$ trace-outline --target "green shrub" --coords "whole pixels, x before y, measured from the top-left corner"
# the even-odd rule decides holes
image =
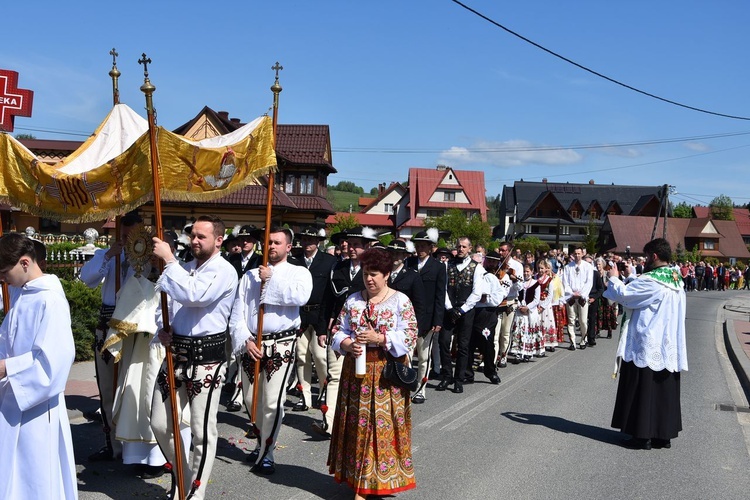
[[[69,303],[71,318],[71,325],[75,347],[75,361],[85,361],[93,359],[93,351],[92,346],[94,338],[94,331],[98,321],[101,302],[100,288],[90,289],[81,281],[60,280]],[[0,311],[0,323],[6,315]]]
[[[98,322],[101,299],[100,287],[92,289],[79,280],[60,279],[70,307],[71,322],[76,352],[76,361],[84,361],[93,359],[93,351],[92,346],[94,339],[94,331]]]

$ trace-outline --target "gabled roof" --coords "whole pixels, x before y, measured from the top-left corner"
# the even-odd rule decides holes
[[[214,126],[218,135],[223,135],[238,129],[244,124],[238,119],[233,120],[229,118],[228,113],[224,112],[217,112],[205,105],[202,110],[192,119],[172,131],[180,135],[184,135],[192,128],[205,116]]]
[[[733,211],[734,222],[735,222],[741,235],[746,236],[750,236],[750,210],[743,208],[734,208]],[[693,206],[693,212],[697,218],[710,218],[711,214],[710,207],[698,206]]]
[[[635,207],[640,207],[658,196],[662,186],[601,185],[592,183],[583,184],[517,181],[512,185],[513,196],[506,196],[506,210],[513,212],[513,205],[508,203],[516,203],[518,214],[526,213],[531,205],[537,199],[540,192],[548,191],[553,193],[560,203],[569,210],[575,201],[579,202],[584,210],[595,200],[603,207],[608,206],[615,199],[622,209],[623,213],[630,214],[634,212]],[[640,208],[635,211],[636,214]]]
[[[202,201],[201,204],[210,205],[231,205],[253,207],[265,207],[267,202],[267,188],[263,185],[249,185],[233,193],[218,199],[210,201]],[[273,189],[273,206],[276,207],[295,209],[299,208],[286,193],[278,189]],[[172,204],[176,205],[195,204],[195,202],[182,202],[165,197],[163,201],[168,201]]]
[[[406,192],[406,188],[398,182],[392,182],[389,187],[382,191],[376,198],[372,199],[364,199],[368,202],[359,212],[364,213],[376,206],[380,201],[394,191],[399,189],[401,196]],[[363,198],[360,198],[360,206],[362,203]]]
[[[330,134],[328,125],[278,125],[277,132],[276,151],[278,156],[291,163],[302,165],[310,165],[323,168],[330,173],[337,173],[331,162]]]
[[[699,237],[718,238],[718,252],[704,251],[700,252],[705,256],[732,257],[743,259],[749,259],[750,255],[733,221],[724,221],[705,219],[667,218],[667,238],[674,251],[678,245],[687,251],[692,249],[686,247],[685,238],[697,238],[696,234],[710,222],[714,224],[719,234],[705,233]],[[625,253],[626,246],[630,246],[632,254],[640,254],[644,245],[650,240],[654,225],[654,217],[646,217],[619,215],[608,215],[607,220],[607,228],[611,229],[616,246],[610,250],[619,253]],[[656,237],[663,236],[664,218],[660,218],[657,225]]]
[[[301,210],[323,212],[327,212],[329,215],[335,213],[335,208],[324,198],[319,196],[299,195],[291,195],[287,195],[300,211]]]
[[[641,214],[642,210],[646,207],[647,204],[651,202],[658,197],[652,194],[645,194],[639,197],[639,198],[633,206],[631,210],[624,210],[624,213],[631,215],[637,216]]]
[[[537,199],[529,205],[527,212],[517,221],[522,222],[535,215],[535,209],[547,200],[551,200],[557,206],[560,213],[560,218],[573,223],[573,219],[570,216],[568,210],[566,210],[554,194],[548,191],[540,192],[540,193]]]
[[[618,202],[616,200],[612,200],[605,210],[605,213],[609,213],[610,210],[615,209],[617,213],[614,215],[619,215],[623,213],[622,209]]]
[[[693,218],[689,220],[689,225],[685,235],[688,237],[720,237],[717,226],[712,223],[711,219],[705,218]]]
[[[483,220],[486,220],[487,209],[485,192],[484,171],[473,171],[453,170],[452,168],[438,169],[409,168],[409,189],[411,193],[410,204],[410,219],[415,219],[417,211],[421,208],[437,208],[448,209],[453,208],[478,210]],[[470,204],[450,202],[431,202],[430,199],[445,178],[448,174],[453,174],[458,185],[452,184],[448,187],[452,190],[463,190]]]

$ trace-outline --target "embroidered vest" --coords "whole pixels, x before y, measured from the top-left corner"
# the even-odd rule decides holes
[[[451,262],[448,267],[448,280],[447,289],[448,296],[454,308],[463,305],[471,293],[473,288],[473,279],[477,263],[472,260],[463,270],[459,272],[455,264]]]

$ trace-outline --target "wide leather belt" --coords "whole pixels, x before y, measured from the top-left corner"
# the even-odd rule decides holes
[[[189,365],[208,364],[225,361],[226,357],[225,345],[226,341],[226,331],[221,333],[208,335],[200,337],[190,337],[174,334],[170,348],[172,352],[177,358],[178,362],[186,363]]]
[[[264,333],[262,336],[262,340],[277,340],[297,335],[298,329],[294,328],[288,330],[279,332],[271,333]]]

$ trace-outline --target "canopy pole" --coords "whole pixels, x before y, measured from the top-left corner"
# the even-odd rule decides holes
[[[144,84],[139,88],[145,95],[148,118],[149,130],[151,165],[153,186],[154,218],[154,224],[156,235],[159,239],[163,239],[162,219],[160,193],[160,184],[158,154],[156,136],[156,123],[152,97],[156,87],[151,84],[148,75],[148,65],[151,61],[144,52],[138,62],[144,66]],[[173,429],[173,436],[175,455],[173,466],[176,478],[178,496],[179,500],[185,500],[184,479],[182,464],[182,446],[176,402],[176,392],[173,360],[171,350],[171,346],[167,346],[166,360],[167,368],[167,379],[169,387],[171,416]],[[161,297],[163,328],[166,332],[170,331],[167,295],[162,290]],[[159,268],[163,273],[164,263],[160,261]]]
[[[267,199],[266,208],[265,229],[262,261],[264,266],[268,266],[268,250],[270,238],[274,182],[275,172],[269,172],[267,184]],[[277,138],[279,95],[283,88],[279,83],[279,71],[284,69],[277,61],[271,69],[275,71],[275,82],[270,88],[273,93],[273,109],[272,122],[274,142],[274,150]],[[260,436],[256,423],[258,392],[259,394],[260,359],[254,363],[253,394],[250,415],[251,428],[256,436]],[[264,304],[261,302],[258,312],[258,324],[256,332],[256,345],[262,353],[262,340],[264,309]]]
[[[112,57],[113,63],[112,68],[109,72],[109,76],[111,77],[113,86],[113,105],[119,104],[119,94],[118,79],[121,74],[116,65],[116,59],[119,55],[114,47],[109,53]],[[115,256],[115,296],[120,289],[121,285],[121,252]],[[113,387],[112,387],[113,401],[116,394],[118,385],[119,373],[119,363],[115,362],[113,368]],[[120,216],[115,216],[115,241],[119,241],[121,233],[121,223]],[[95,352],[95,356],[99,354]]]

